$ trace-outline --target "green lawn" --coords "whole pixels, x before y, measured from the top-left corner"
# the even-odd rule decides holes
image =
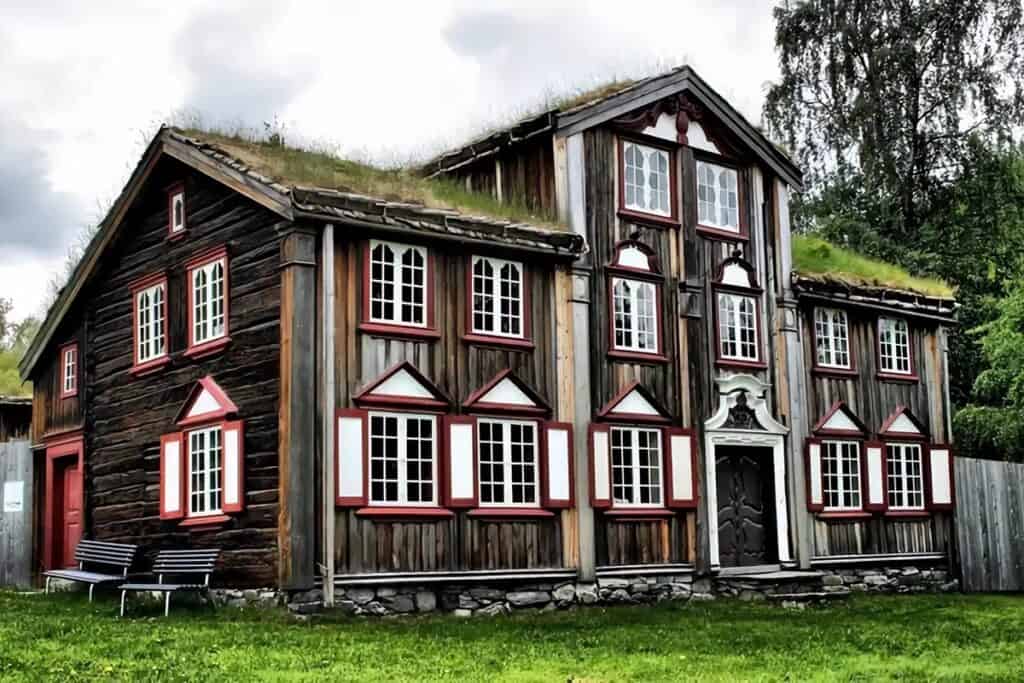
[[[717,680],[1021,680],[1024,676],[1024,598],[1013,596],[926,596],[860,597],[844,605],[797,612],[766,605],[724,601],[703,604],[595,609],[549,614],[518,614],[507,618],[463,620],[445,616],[375,620],[335,618],[311,624],[296,624],[279,612],[183,609],[164,620],[153,606],[124,621],[117,619],[114,597],[102,594],[92,606],[79,595],[23,595],[0,591],[0,680],[91,680],[113,678],[176,680],[458,680],[594,681]]]

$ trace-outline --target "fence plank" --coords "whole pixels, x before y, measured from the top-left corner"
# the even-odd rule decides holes
[[[31,564],[33,495],[32,455],[28,440],[20,440],[0,443],[0,586],[30,587],[31,583]]]
[[[971,592],[994,591],[1024,591],[1024,464],[956,457],[955,462],[955,478],[957,490],[956,511],[956,528],[964,590]]]

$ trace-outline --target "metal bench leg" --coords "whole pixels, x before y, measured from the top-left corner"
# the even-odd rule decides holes
[[[125,609],[126,595],[127,591],[123,590],[121,591],[120,612],[120,617],[124,617],[125,613]]]
[[[91,603],[93,600],[93,589],[94,591],[95,584],[90,584],[89,587],[89,602]]]
[[[165,592],[165,617],[169,616],[169,605],[171,596],[171,592],[167,592],[166,594]]]
[[[48,594],[50,589],[51,576],[46,578],[44,594]]]

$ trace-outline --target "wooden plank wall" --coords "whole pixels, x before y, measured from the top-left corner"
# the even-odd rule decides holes
[[[17,587],[26,588],[32,585],[34,487],[33,482],[33,457],[28,440],[0,442],[0,587]],[[21,511],[4,511],[13,501],[4,500],[8,486],[20,488],[22,498]]]
[[[363,254],[368,241],[347,239],[341,232],[336,242],[335,259],[336,280],[335,353],[336,400],[339,407],[352,407],[352,396],[396,363],[409,360],[460,406],[449,411],[457,414],[470,394],[508,367],[555,407],[559,404],[554,313],[556,309],[554,263],[533,257],[524,260],[531,305],[533,350],[514,350],[469,344],[463,340],[467,313],[466,274],[470,252],[455,245],[427,245],[435,261],[436,282],[434,304],[440,339],[426,342],[374,337],[358,332],[363,289]],[[363,519],[348,508],[336,511],[335,562],[338,573],[397,571],[532,568],[569,566],[574,560],[563,548],[563,514],[550,520],[493,522],[469,518],[461,511],[454,520],[385,522]],[[495,255],[522,261],[522,257],[496,251]]]
[[[952,549],[952,518],[949,514],[937,513],[927,518],[908,520],[901,520],[875,516],[868,520],[858,521],[829,520],[815,519],[813,525],[815,557],[838,555],[925,553],[950,553]]]
[[[449,173],[446,177],[463,182],[466,189],[500,198],[503,202],[520,204],[545,216],[555,216],[556,210],[554,155],[550,135],[541,135],[499,154],[487,157]]]
[[[24,403],[19,402],[1,401],[0,406],[0,442],[28,438],[31,432],[32,412],[32,401]]]
[[[83,424],[82,400],[87,390],[82,372],[82,359],[86,357],[87,347],[84,324],[81,313],[81,306],[76,306],[58,329],[54,337],[55,343],[50,345],[31,379],[33,383],[32,438],[34,443],[39,443],[48,437],[81,428]],[[61,363],[57,356],[60,347],[69,342],[78,342],[79,362],[78,395],[61,399]]]
[[[1024,592],[1024,464],[956,457],[953,465],[957,490],[956,511],[958,549],[964,590],[971,592],[1004,591]]]
[[[163,161],[125,218],[128,227],[105,259],[105,264],[83,295],[88,304],[89,352],[86,359],[89,392],[85,457],[86,535],[98,539],[142,544],[149,550],[201,546],[222,548],[224,566],[217,579],[229,585],[276,585],[277,576],[279,335],[280,263],[278,229],[284,223],[278,216],[173,160]],[[204,375],[212,375],[239,408],[239,417],[245,420],[245,511],[214,531],[190,531],[159,518],[159,435],[176,430],[174,420],[193,385]],[[201,251],[226,244],[229,256],[229,331],[232,341],[224,351],[203,359],[186,359],[186,261]],[[170,364],[157,373],[136,378],[128,372],[132,362],[132,308],[129,284],[133,279],[163,270],[167,271]],[[162,188],[185,179],[189,234],[181,241],[166,242],[167,198]]]

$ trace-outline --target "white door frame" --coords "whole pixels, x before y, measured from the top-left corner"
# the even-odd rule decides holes
[[[785,438],[790,430],[774,419],[767,404],[766,395],[769,385],[750,375],[733,375],[715,380],[719,385],[719,406],[717,411],[705,424],[704,450],[706,473],[706,499],[708,519],[710,565],[713,572],[721,568],[719,555],[716,450],[717,446],[734,446],[772,449],[777,550],[779,563],[784,566],[793,564],[790,552],[788,525],[788,509],[786,489]],[[730,412],[736,405],[741,396],[745,397],[747,405],[753,412],[761,429],[743,429],[725,425],[729,422]]]

